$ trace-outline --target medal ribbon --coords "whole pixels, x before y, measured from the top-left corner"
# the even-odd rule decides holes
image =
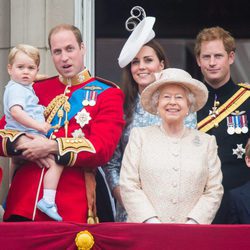
[[[220,107],[218,110],[218,115],[215,117],[208,116],[202,120],[197,124],[197,129],[201,131],[206,132],[213,128],[214,128],[215,124],[218,124],[231,113],[237,109],[242,103],[250,97],[250,92],[249,90],[244,88],[240,88],[231,98],[222,105]]]
[[[68,102],[69,102],[71,107],[69,112],[68,115],[68,121],[72,119],[78,112],[84,108],[83,102],[83,98],[86,96],[86,92],[90,90],[88,89],[92,87],[95,89],[96,95],[96,99],[97,97],[97,96],[106,90],[110,88],[110,86],[97,80],[94,80],[94,81],[87,84],[81,88],[73,92],[73,93],[69,99]],[[51,123],[51,126],[53,126],[57,125],[59,121],[59,117],[55,115]],[[65,124],[64,123],[65,119],[65,114],[62,118],[60,125],[60,127]],[[50,136],[54,129],[52,129],[48,132],[47,136]],[[94,87],[98,87],[99,88],[94,88]]]

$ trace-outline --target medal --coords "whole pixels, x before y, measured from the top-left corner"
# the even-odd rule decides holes
[[[94,106],[96,103],[96,101],[94,100],[90,100],[89,103],[90,106]]]
[[[85,98],[82,102],[83,106],[88,106],[89,104],[89,99],[90,91],[86,91]]]
[[[242,133],[246,134],[248,132],[247,119],[247,115],[245,114],[241,116],[242,131]]]
[[[97,96],[97,92],[93,90],[87,90],[85,96],[84,100],[82,102],[83,106],[95,106],[96,104]]]
[[[237,134],[241,134],[241,132],[242,132],[240,127],[236,127],[238,128],[235,128],[235,133]]]
[[[228,116],[227,119],[227,125],[228,129],[227,127],[227,132],[229,135],[233,135],[235,132],[233,121],[233,120],[232,116]]]
[[[212,118],[216,118],[218,116],[219,112],[218,111],[218,107],[220,104],[219,100],[218,102],[217,100],[217,96],[215,93],[215,97],[213,106],[211,110],[209,110],[209,114]]]
[[[234,115],[236,116],[233,116],[235,127],[236,125],[235,129],[235,133],[237,134],[241,134],[242,130],[241,132],[240,120],[240,116],[238,115]]]
[[[96,104],[97,92],[95,91],[91,91],[89,104],[90,106],[94,106]]]
[[[245,127],[242,127],[241,131],[242,129],[242,133],[246,134],[248,131],[248,127],[244,126]]]
[[[243,144],[237,144],[237,147],[235,149],[231,149],[233,150],[233,155],[236,155],[237,157],[237,159],[242,159],[244,154],[245,154],[245,149],[243,148]]]
[[[227,133],[230,135],[232,135],[236,132],[235,131],[234,127],[230,127],[227,129]]]
[[[84,99],[82,103],[83,105],[84,106],[88,106],[89,105],[89,101],[85,99],[85,101]]]

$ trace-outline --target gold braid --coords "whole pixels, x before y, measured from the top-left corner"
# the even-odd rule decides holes
[[[55,97],[46,108],[44,112],[44,116],[46,117],[46,121],[50,124],[54,117],[55,116],[62,105],[67,101],[67,97],[63,94],[60,95]]]
[[[68,114],[70,110],[71,107],[69,102],[68,101],[67,99],[64,104],[65,115],[65,117],[66,115],[64,124],[65,128],[65,134],[67,138],[68,136],[68,125],[69,123],[68,118]]]
[[[52,121],[56,114],[58,115],[59,120],[57,125],[56,125],[52,127],[56,129],[60,128],[61,124],[61,121],[64,115],[64,110],[65,112],[65,123],[64,121],[65,127],[65,133],[67,138],[68,132],[68,113],[70,110],[70,102],[69,104],[68,99],[69,97],[65,94],[69,92],[68,87],[72,86],[71,85],[67,85],[65,90],[64,93],[57,96],[52,100],[46,108],[44,112],[44,116],[45,116],[47,122],[51,124]]]

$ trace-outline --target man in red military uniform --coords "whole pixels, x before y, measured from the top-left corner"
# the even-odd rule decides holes
[[[4,221],[34,220],[39,221],[51,219],[36,208],[36,203],[43,196],[42,179],[47,167],[45,157],[50,154],[54,154],[57,163],[63,165],[64,169],[57,188],[56,203],[58,207],[58,212],[62,217],[64,221],[71,221],[84,223],[96,221],[95,194],[95,178],[94,174],[97,167],[105,164],[111,157],[119,140],[124,125],[123,114],[123,92],[115,85],[105,80],[91,77],[83,62],[85,51],[80,31],[75,26],[62,24],[52,29],[49,35],[49,43],[53,61],[58,72],[59,76],[40,81],[33,85],[35,92],[39,99],[41,104],[45,106],[45,118],[53,126],[49,134],[50,139],[38,137],[34,135],[25,135],[17,131],[4,130],[4,120],[1,121],[0,142],[0,156],[10,156],[17,155],[21,152],[26,161],[16,172],[13,178],[7,198]]]

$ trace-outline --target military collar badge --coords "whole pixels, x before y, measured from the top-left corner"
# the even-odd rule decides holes
[[[88,70],[86,69],[85,69],[79,73],[75,76],[71,78],[66,78],[62,76],[59,76],[60,81],[63,83],[63,84],[72,86],[80,84],[90,79],[91,77],[91,76]]]

